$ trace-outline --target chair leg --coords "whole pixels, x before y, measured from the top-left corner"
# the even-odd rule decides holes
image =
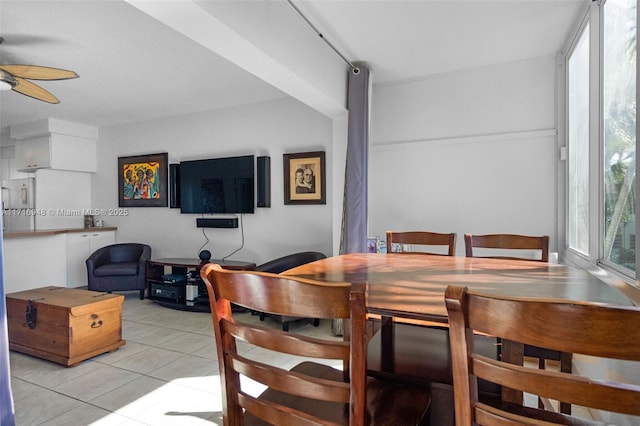
[[[320,320],[319,318],[315,318],[314,317],[313,322],[314,327],[318,327],[320,324]]]
[[[542,357],[541,357],[539,358],[538,359],[538,368],[542,370],[546,369],[546,359]],[[538,408],[541,409],[547,409],[545,402],[546,401],[539,397],[538,400]]]
[[[572,353],[561,352],[560,357],[560,368],[561,372],[572,373]],[[571,415],[571,404],[562,402],[560,404],[560,413]]]
[[[289,330],[289,322],[283,322],[282,325],[282,330],[286,332],[290,331]]]
[[[559,355],[560,367],[560,371],[566,373],[572,373],[572,353],[560,352]],[[559,412],[565,414],[571,415],[571,404],[563,402],[559,402]],[[538,397],[538,408],[547,410],[556,411],[549,405],[548,400]],[[538,369],[546,369],[546,359],[541,356],[538,359]]]
[[[146,290],[142,289],[140,291],[140,300],[144,300],[144,297],[145,291]]]

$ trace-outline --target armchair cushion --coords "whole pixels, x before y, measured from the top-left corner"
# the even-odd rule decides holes
[[[139,262],[121,262],[119,263],[105,264],[94,269],[94,276],[98,277],[111,276],[116,276],[137,275],[139,271]]]

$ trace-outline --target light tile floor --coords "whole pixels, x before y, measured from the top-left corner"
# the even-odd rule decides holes
[[[69,426],[96,425],[103,426],[222,425],[220,385],[211,317],[209,313],[180,311],[163,307],[150,300],[139,300],[137,292],[125,293],[122,330],[126,344],[113,352],[100,355],[73,367],[67,367],[17,352],[10,351],[11,382],[15,406],[17,426]],[[291,329],[310,335],[331,336],[331,321],[322,321],[317,329],[304,320],[290,324]],[[278,355],[280,366],[291,367],[300,361],[295,357]],[[273,356],[265,350],[247,348],[246,356],[264,358]],[[259,322],[259,317],[246,313],[245,320]],[[264,323],[280,328],[280,323],[267,318]],[[262,388],[255,383],[252,394],[261,392]]]
[[[113,352],[97,356],[74,367],[65,367],[45,360],[10,351],[11,382],[15,406],[17,426],[120,425],[126,426],[151,425],[222,425],[220,385],[211,317],[209,313],[179,311],[163,307],[149,300],[139,300],[137,292],[125,293],[122,330],[126,344]],[[330,335],[330,321],[322,321],[318,328],[304,321],[291,323],[291,328],[310,334]],[[292,365],[297,361],[293,358],[282,358],[282,365]],[[259,322],[259,317],[246,313],[247,320]],[[279,327],[279,323],[267,318],[264,323]]]

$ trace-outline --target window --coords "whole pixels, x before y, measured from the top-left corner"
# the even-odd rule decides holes
[[[603,141],[604,209],[604,229],[603,260],[635,272],[636,249],[635,245],[636,153],[636,14],[635,2],[628,0],[608,0],[603,6],[603,32],[602,55],[603,59],[602,98]]]
[[[569,155],[568,164],[569,168],[568,213],[568,242],[570,247],[584,254],[588,254],[589,248],[589,25],[583,31],[569,57],[567,68],[568,76],[567,80],[568,92],[568,151]]]
[[[598,263],[627,277],[632,281],[636,281],[636,186],[636,71],[637,0],[605,0],[591,3],[590,23],[582,28],[566,57],[566,72],[567,186],[566,232],[568,251]],[[600,170],[592,170],[595,157]],[[592,253],[597,246],[598,253]]]

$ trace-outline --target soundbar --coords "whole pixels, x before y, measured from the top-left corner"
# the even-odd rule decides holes
[[[202,228],[238,228],[238,218],[197,218],[196,223],[197,227]]]

